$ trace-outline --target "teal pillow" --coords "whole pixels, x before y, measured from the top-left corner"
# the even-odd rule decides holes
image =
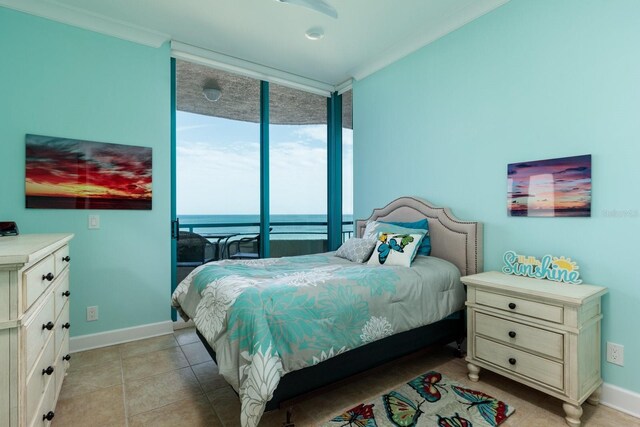
[[[430,256],[431,248],[428,219],[425,219],[413,222],[404,222],[382,221],[378,222],[400,226],[405,228],[425,230],[425,234],[422,240],[419,248],[417,253],[420,255]]]

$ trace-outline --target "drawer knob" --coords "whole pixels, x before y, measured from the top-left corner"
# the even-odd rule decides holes
[[[509,331],[508,335],[510,336],[508,337],[515,338],[516,336],[516,332],[514,331]]]
[[[509,308],[513,310],[514,309],[516,308],[516,304],[512,302],[513,303],[509,303],[508,306]]]
[[[70,256],[66,255],[68,256],[62,257],[62,261],[69,262],[70,262],[70,258],[71,260]]]
[[[46,329],[50,331],[52,330],[54,326],[53,322],[49,321],[48,323],[42,325],[42,330]]]
[[[51,366],[50,366],[45,369],[42,369],[42,375],[49,375],[49,376],[53,374],[54,370],[55,369]]]
[[[70,327],[70,323],[68,322],[62,325],[62,329],[69,329]]]
[[[43,422],[44,420],[51,421],[54,417],[55,416],[54,412],[50,411],[48,413],[43,415]]]
[[[65,297],[69,297],[70,295],[70,291],[68,290],[63,292],[62,291],[62,296]]]
[[[516,359],[514,358],[509,358],[509,360],[508,360],[511,365],[515,365],[516,363]]]
[[[47,275],[43,275],[42,278],[42,280],[52,281],[54,278],[54,276],[50,271]]]
[[[63,362],[64,361],[69,361],[71,358],[70,354],[68,354],[62,357]]]

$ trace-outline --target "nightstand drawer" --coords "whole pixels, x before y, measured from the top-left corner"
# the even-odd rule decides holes
[[[540,353],[559,359],[563,359],[563,354],[564,338],[562,334],[556,333],[530,326],[481,313],[475,312],[475,328],[477,333],[505,343]]]
[[[514,297],[505,295],[488,292],[481,290],[476,290],[476,302],[479,304],[500,309],[505,311],[541,319],[557,323],[564,323],[564,316],[563,307]]]
[[[564,380],[564,373],[563,364],[556,362],[501,344],[479,337],[475,337],[475,354],[477,358],[497,365],[505,369],[522,375],[560,390],[563,390]]]

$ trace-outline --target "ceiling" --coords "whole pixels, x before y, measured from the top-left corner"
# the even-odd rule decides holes
[[[509,1],[507,0],[327,0],[337,11],[339,17],[335,19],[303,7],[268,0],[0,0],[0,5],[145,44],[157,46],[171,40],[240,59],[333,86],[337,86],[353,78],[360,79]],[[326,35],[318,41],[308,40],[303,34],[312,27],[321,27]]]

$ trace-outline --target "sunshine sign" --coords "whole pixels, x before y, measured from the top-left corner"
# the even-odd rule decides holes
[[[520,255],[513,251],[506,251],[503,258],[505,266],[501,269],[503,273],[540,279],[546,279],[559,282],[574,284],[579,284],[583,282],[579,278],[578,265],[569,258],[546,255],[539,259],[535,257],[531,256]]]

